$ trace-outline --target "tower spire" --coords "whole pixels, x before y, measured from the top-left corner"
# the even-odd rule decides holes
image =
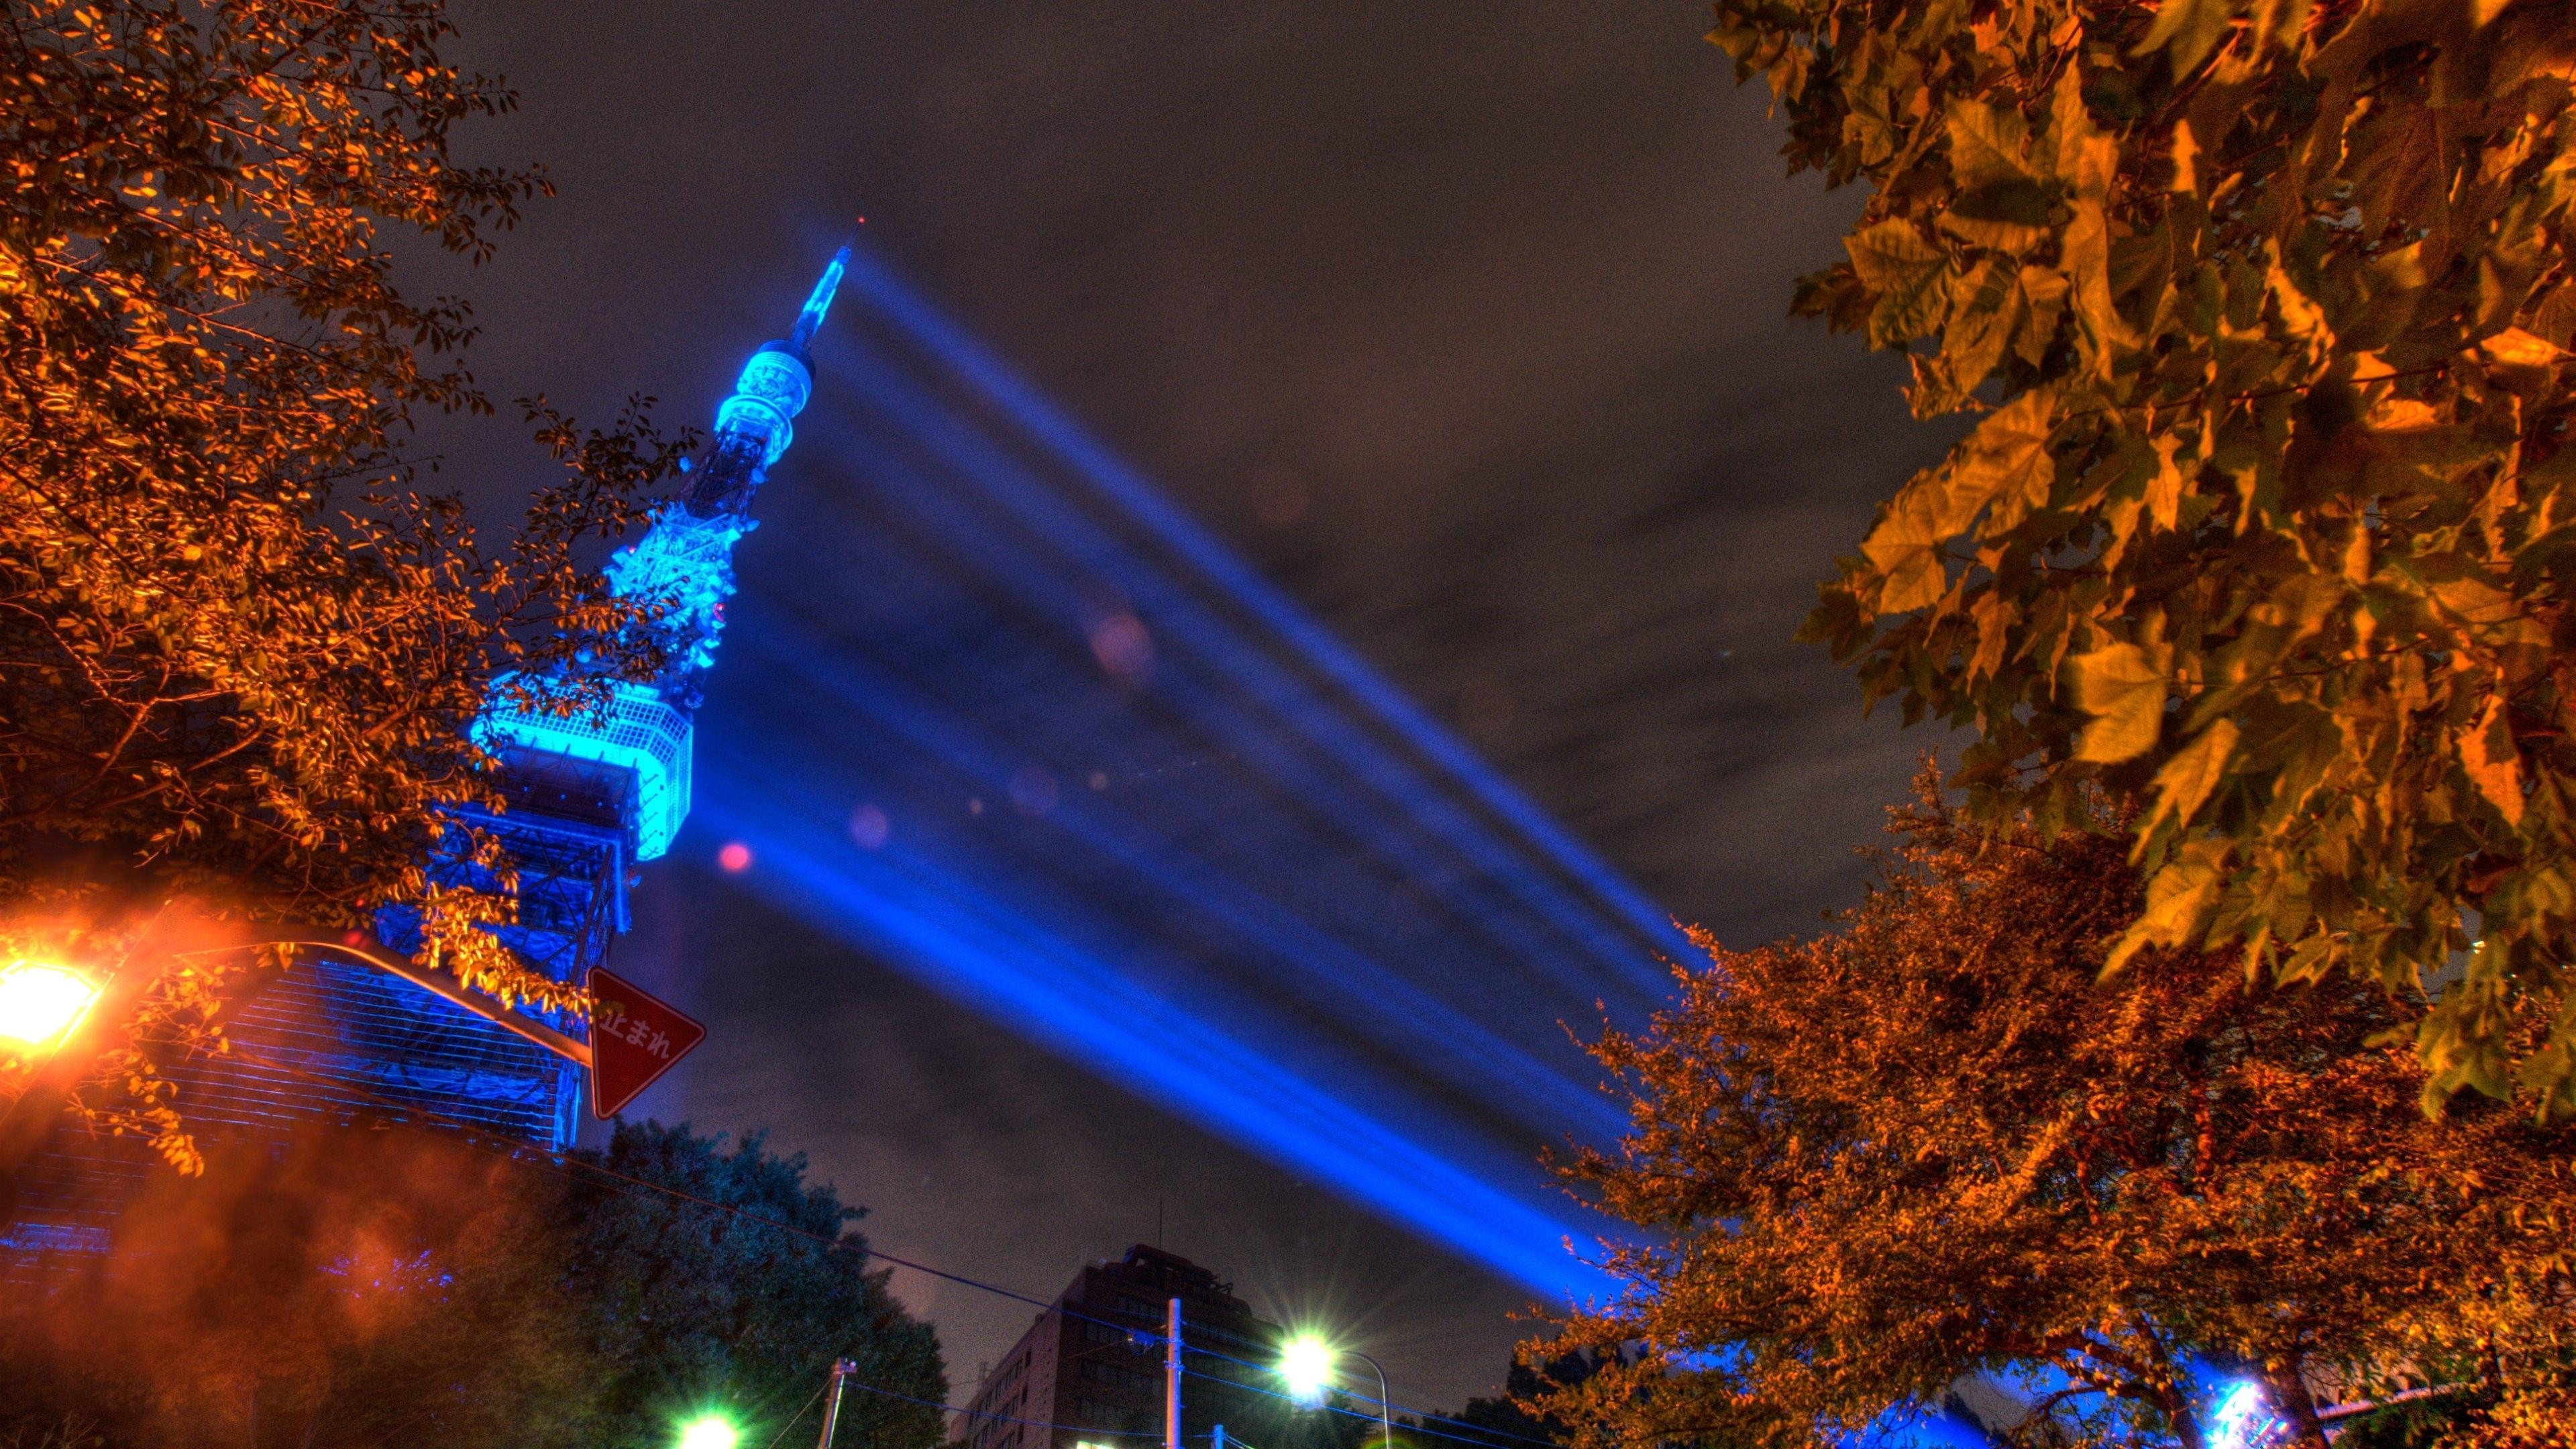
[[[724,625],[724,602],[737,590],[731,555],[736,541],[757,526],[748,510],[769,469],[793,441],[793,421],[810,399],[813,379],[808,347],[827,313],[851,259],[855,233],[826,266],[786,338],[766,342],[747,360],[730,395],[718,406],[712,440],[683,497],[658,509],[644,537],[612,558],[605,569],[615,594],[659,605],[659,627],[669,663],[660,679],[651,685],[617,684],[606,715],[596,719],[524,714],[495,696],[476,725],[486,742],[516,746],[524,753],[620,767],[636,775],[626,821],[638,860],[661,855],[687,812],[694,713]]]
[[[789,349],[801,358],[805,357],[812,338],[822,323],[848,265],[856,234],[841,246],[819,280],[804,306],[789,340]]]

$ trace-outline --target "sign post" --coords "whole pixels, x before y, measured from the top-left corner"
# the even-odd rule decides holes
[[[596,1119],[608,1120],[706,1037],[705,1026],[605,969],[593,967],[586,980],[594,1005],[589,1035],[592,1108]]]

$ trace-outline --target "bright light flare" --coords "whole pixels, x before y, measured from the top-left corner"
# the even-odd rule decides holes
[[[19,960],[0,970],[0,1043],[38,1050],[52,1044],[75,1028],[99,995],[100,987],[83,973],[62,966]]]
[[[731,1421],[720,1415],[708,1414],[695,1419],[682,1426],[676,1449],[736,1449],[740,1439],[740,1431]]]
[[[2253,1449],[2267,1442],[2278,1425],[2259,1384],[2250,1381],[2238,1384],[2222,1402],[2215,1413],[2211,1438],[2212,1449]]]
[[[1322,1404],[1329,1386],[1335,1355],[1334,1350],[1322,1340],[1312,1335],[1299,1335],[1288,1342],[1282,1349],[1278,1370],[1291,1397],[1310,1406]]]

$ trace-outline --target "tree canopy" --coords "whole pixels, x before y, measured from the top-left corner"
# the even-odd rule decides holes
[[[845,1442],[885,1449],[931,1449],[943,1440],[947,1380],[934,1331],[911,1317],[887,1287],[888,1270],[870,1267],[863,1238],[846,1226],[864,1211],[844,1205],[829,1187],[804,1181],[805,1158],[771,1154],[758,1133],[728,1144],[678,1127],[620,1122],[606,1150],[577,1156],[605,1173],[575,1174],[565,1208],[572,1230],[565,1270],[577,1290],[586,1352],[611,1369],[596,1408],[596,1443],[644,1447],[667,1443],[673,1415],[721,1406],[740,1422],[778,1428],[808,1403],[837,1356],[857,1363],[856,1381],[921,1403],[851,1389],[841,1419]],[[637,1182],[674,1191],[680,1198],[636,1189]]]
[[[1796,308],[1908,356],[1917,415],[1979,415],[1950,456],[1897,489],[1807,626],[1859,669],[1869,698],[1978,730],[1958,779],[1989,819],[2028,808],[2052,828],[2076,822],[2093,784],[2151,801],[2133,825],[2152,895],[2110,961],[2128,967],[2146,947],[2224,943],[2283,983],[2349,971],[2429,1004],[2419,1024],[2430,1094],[2538,1086],[2552,1109],[2576,1106],[2576,998],[2564,990],[2576,933],[2576,644],[2576,449],[2568,448],[2576,300],[2570,257],[2576,10],[2561,0],[1718,0],[1714,41],[1771,88],[1787,120],[1789,166],[1871,189],[1842,261],[1801,281]]]
[[[2565,1233],[2576,1221],[2568,1132],[2481,1096],[2459,1099],[2437,1123],[2414,1109],[2426,1072],[2409,1050],[2372,1045],[2407,1009],[2374,984],[2349,976],[2249,990],[2233,957],[2154,946],[2131,972],[2105,981],[2101,967],[2145,904],[2113,818],[2098,832],[1976,826],[1953,812],[1928,774],[1920,805],[1897,813],[1885,884],[1815,941],[1710,953],[1649,1031],[1605,1036],[1598,1055],[1632,1095],[1630,1134],[1567,1163],[1569,1176],[1652,1245],[1618,1249],[1610,1264],[1627,1289],[1542,1349],[1602,1352],[1595,1377],[1534,1396],[1539,1410],[1618,1445],[1830,1442],[1892,1414],[1937,1412],[1966,1375],[2018,1387],[2034,1406],[2023,1433],[2082,1442],[2207,1442],[2214,1373],[2236,1364],[2315,1446],[2317,1385],[2355,1394],[2464,1378],[2546,1390],[2571,1344]]]
[[[478,260],[546,183],[540,170],[461,166],[449,149],[457,125],[508,108],[510,91],[441,58],[450,30],[440,0],[105,0],[90,5],[16,4],[0,39],[0,543],[0,893],[9,941],[113,959],[136,928],[134,907],[185,890],[228,912],[358,926],[392,901],[423,907],[432,954],[488,991],[565,1005],[578,991],[523,968],[479,925],[507,917],[505,897],[441,892],[423,870],[450,806],[492,801],[486,761],[464,732],[499,671],[580,665],[583,678],[648,674],[659,662],[632,606],[607,594],[582,547],[639,519],[642,489],[675,466],[688,439],[664,439],[634,413],[608,431],[584,431],[536,400],[526,410],[554,463],[517,529],[496,545],[478,535],[457,498],[424,490],[406,448],[414,409],[490,410],[458,358],[476,330],[463,301],[407,299],[394,285],[389,233]]]
[[[857,1383],[932,1404],[947,1398],[936,1335],[897,1304],[848,1223],[861,1214],[753,1137],[730,1144],[676,1127],[621,1125],[605,1150],[575,1154],[562,1171],[405,1130],[309,1133],[282,1156],[256,1144],[217,1154],[204,1178],[165,1177],[119,1222],[115,1246],[103,1257],[0,1289],[0,1439],[47,1433],[100,1446],[403,1443],[459,1449],[664,1449],[676,1423],[708,1411],[727,1412],[754,1442],[780,1435],[813,1401],[836,1355],[858,1362]],[[935,1449],[944,1436],[935,1410],[853,1387],[845,1399],[839,1442],[881,1449]]]

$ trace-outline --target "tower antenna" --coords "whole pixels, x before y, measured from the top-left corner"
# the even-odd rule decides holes
[[[837,251],[803,308],[788,342],[791,351],[801,357],[806,353],[811,339],[822,323],[848,265],[860,229],[865,223],[864,214],[856,218],[848,238]]]

